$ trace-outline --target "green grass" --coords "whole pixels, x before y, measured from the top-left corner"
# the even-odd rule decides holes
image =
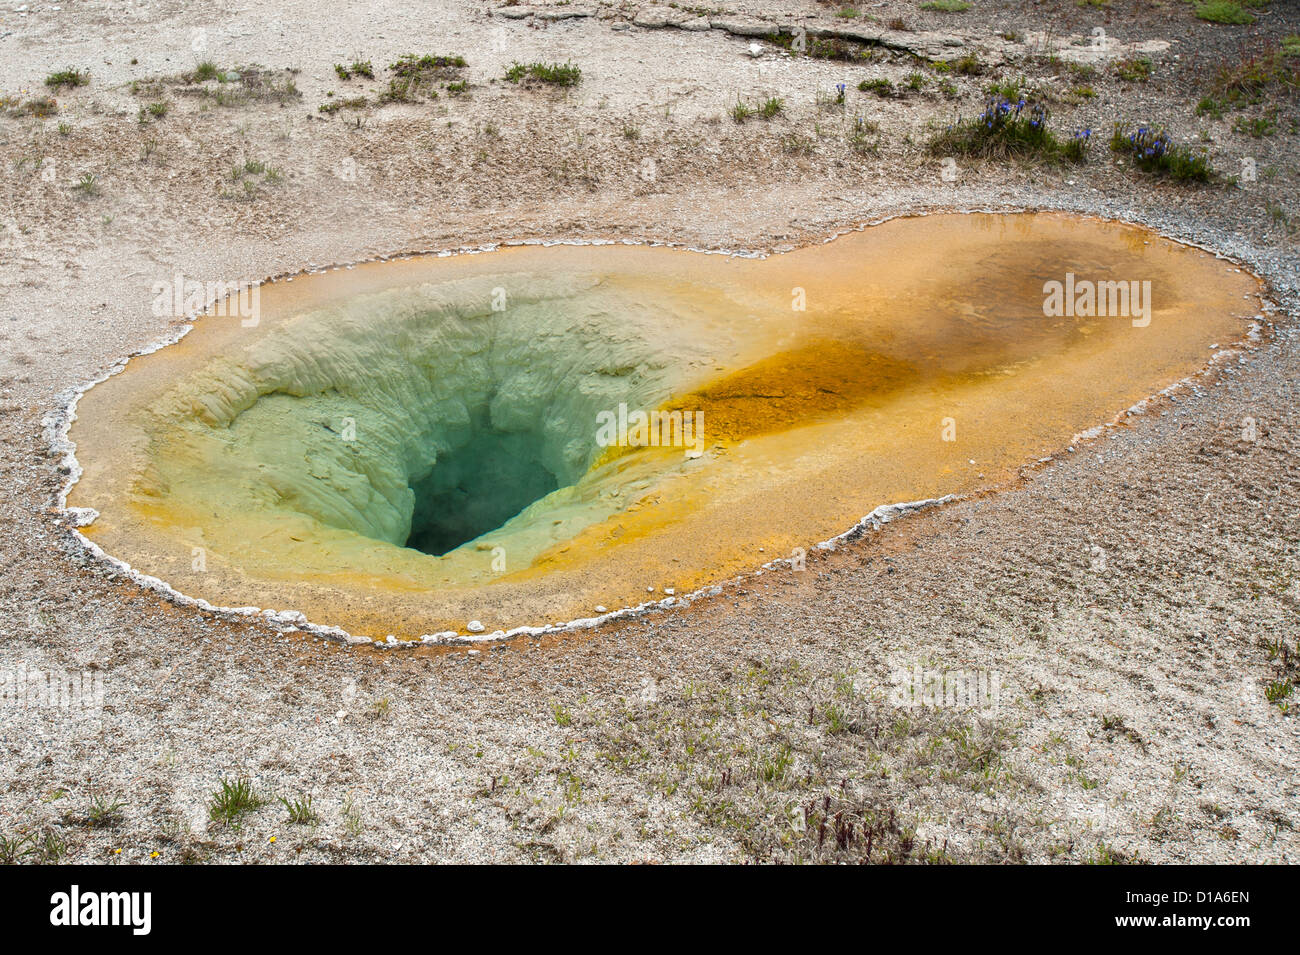
[[[1195,14],[1198,19],[1208,22],[1230,25],[1249,25],[1255,22],[1256,18],[1242,7],[1241,3],[1230,0],[1208,0],[1195,4]]]
[[[66,87],[78,87],[88,84],[90,75],[88,71],[82,71],[71,68],[65,70],[49,74],[44,81],[45,86],[55,89]]]
[[[552,848],[560,840],[544,835],[575,826],[577,832],[610,796],[607,780],[613,775],[618,789],[664,805],[675,826],[691,826],[691,839],[721,840],[744,861],[786,863],[926,863],[1024,860],[1026,850],[1020,813],[993,820],[984,837],[956,848],[917,835],[916,827],[936,810],[926,797],[938,787],[999,798],[1025,784],[1008,756],[1015,742],[1009,730],[983,715],[921,706],[903,714],[858,674],[813,670],[798,662],[752,662],[706,688],[666,679],[655,705],[619,703],[575,709],[574,720],[581,727],[557,753],[531,747],[510,762],[510,786],[483,787],[520,819],[519,836],[549,858],[573,858]],[[665,837],[644,827],[627,835],[651,846]]]
[[[209,818],[214,822],[229,826],[237,826],[246,815],[265,805],[265,800],[255,789],[249,779],[242,778],[233,782],[223,779],[220,784],[220,789],[213,794],[209,802]]]
[[[1043,103],[1028,104],[1017,110],[1016,105],[1024,101],[995,96],[987,101],[985,111],[979,117],[956,123],[930,140],[928,147],[931,154],[942,157],[964,156],[987,159],[1010,159],[1035,160],[1053,163],[1064,161],[1078,163],[1086,161],[1088,139],[1087,135],[1077,135],[1066,141],[1060,140],[1050,129],[1050,112]]]
[[[766,35],[765,40],[789,52],[810,58],[855,63],[872,62],[878,55],[873,49],[863,44],[848,40],[836,38],[807,38],[802,50],[795,48],[795,36],[789,33],[776,32]]]
[[[809,156],[814,155],[816,151],[816,140],[811,137],[804,136],[796,132],[792,132],[782,136],[781,141],[782,148],[787,154]]]
[[[1093,855],[1086,860],[1087,864],[1098,865],[1132,865],[1143,864],[1143,860],[1137,852],[1130,854],[1112,848],[1101,842],[1096,849]]]
[[[730,110],[730,115],[735,122],[742,124],[750,118],[757,117],[769,121],[784,112],[785,108],[784,100],[778,97],[768,97],[759,101],[757,106],[752,105],[739,98]]]
[[[1281,203],[1274,203],[1274,201],[1265,201],[1264,206],[1265,213],[1269,213],[1269,218],[1287,231],[1287,235],[1296,235],[1296,226],[1290,215]]]
[[[1245,134],[1257,139],[1273,135],[1277,131],[1278,125],[1275,114],[1258,117],[1249,118],[1242,116],[1237,119],[1233,127],[1234,132]]]
[[[85,196],[90,197],[98,196],[100,192],[97,179],[94,174],[87,172],[81,176],[75,185],[74,188]]]
[[[374,73],[371,61],[354,60],[350,65],[335,64],[334,69],[339,78],[346,81],[356,77],[363,77],[369,79],[374,79]]]
[[[1281,47],[1283,55],[1290,57],[1295,57],[1300,58],[1300,34],[1291,34],[1283,39]]]
[[[468,65],[464,58],[458,55],[426,55],[404,54],[388,68],[398,76],[409,77],[434,72],[456,71]],[[353,63],[352,69],[355,73],[359,64]],[[368,68],[370,63],[361,64]]]
[[[204,61],[193,70],[173,78],[169,82],[178,82],[199,88],[182,91],[188,95],[199,95],[220,107],[236,107],[258,102],[287,102],[302,97],[293,76],[298,72],[294,69],[264,70],[252,65],[224,71],[211,61]],[[151,92],[159,89],[158,84],[152,83],[145,87]],[[132,86],[132,93],[140,92],[139,84]]]
[[[970,9],[971,4],[965,0],[929,0],[921,5],[921,9],[925,10],[951,13],[960,12],[964,12]]]
[[[854,120],[853,126],[847,137],[850,147],[860,154],[878,155],[880,146],[879,125],[858,115]]]
[[[119,824],[122,820],[122,810],[125,804],[121,801],[101,795],[91,796],[84,823],[89,828],[110,828]]]
[[[1112,152],[1126,156],[1131,159],[1138,168],[1153,174],[1181,182],[1209,182],[1216,176],[1204,150],[1194,151],[1188,146],[1174,143],[1164,131],[1156,128],[1143,127],[1130,133],[1117,123],[1112,134],[1110,145]]]
[[[995,81],[986,87],[987,95],[1004,99],[1013,102],[1018,101],[1025,92],[1025,77],[1012,80]]]
[[[32,98],[25,101],[0,96],[0,109],[4,114],[16,117],[28,116],[43,119],[56,115],[58,111],[57,101],[52,97],[44,96]]]
[[[53,827],[45,827],[42,832],[41,838],[36,844],[36,852],[42,864],[59,864],[67,853],[67,844]]]
[[[1227,104],[1237,108],[1262,102],[1270,93],[1293,94],[1300,89],[1300,65],[1293,61],[1300,53],[1288,54],[1285,47],[1267,44],[1263,48],[1243,57],[1239,62],[1222,64],[1217,70],[1211,85],[1212,92]]]
[[[311,825],[319,822],[319,816],[313,807],[313,800],[311,795],[304,795],[291,800],[282,796],[277,798],[284,806],[288,812],[290,823],[296,825]]]
[[[553,718],[557,726],[566,727],[572,725],[573,719],[571,711],[563,705],[557,702],[552,704],[552,708]]]
[[[537,62],[526,64],[517,61],[505,72],[505,79],[512,83],[533,82],[562,87],[571,87],[579,84],[582,76],[581,68],[570,62],[561,64]]]
[[[1147,57],[1135,57],[1118,61],[1115,66],[1116,75],[1121,79],[1128,82],[1145,82],[1153,72],[1153,61]]]
[[[1195,112],[1199,116],[1203,116],[1207,115],[1214,119],[1220,119],[1224,114],[1224,104],[1211,96],[1203,96],[1197,104]]]
[[[1268,702],[1274,704],[1279,704],[1290,698],[1293,694],[1294,690],[1293,684],[1289,681],[1276,681],[1268,685],[1265,689],[1265,696]]]
[[[194,70],[185,77],[190,83],[200,83],[219,78],[222,74],[221,70],[213,61],[207,60],[198,64]]]
[[[47,826],[42,830],[39,838],[28,830],[21,831],[12,836],[0,835],[0,865],[14,865],[30,858],[40,864],[57,864],[63,861],[67,851],[66,843],[54,828]]]
[[[861,92],[870,93],[882,98],[887,98],[915,93],[922,93],[929,81],[925,75],[916,71],[909,73],[905,81],[897,85],[884,78],[867,79],[860,82],[857,87]],[[938,90],[943,91],[942,83]]]
[[[333,100],[320,106],[318,111],[328,114],[332,114],[337,112],[342,109],[361,110],[366,108],[369,104],[369,100],[364,96],[358,96],[343,99]]]
[[[350,793],[345,799],[343,807],[343,821],[345,829],[349,836],[356,837],[364,831],[364,822],[360,810]]]
[[[0,833],[0,865],[15,865],[35,851],[33,838],[30,834],[21,832],[11,836]]]
[[[456,79],[467,64],[464,58],[458,55],[426,55],[404,54],[388,67],[395,74],[389,81],[388,88],[379,95],[380,102],[416,102],[422,93],[430,99],[437,99],[439,94],[434,87],[437,82]],[[364,70],[369,69],[369,61],[356,61],[346,68],[346,72],[367,75]]]
[[[388,88],[379,95],[380,103],[395,102],[414,102],[416,98],[415,94],[418,84],[410,78],[394,77],[390,79]],[[438,95],[436,89],[429,92],[430,98],[437,98]],[[323,105],[322,110],[331,112],[334,110],[326,110]],[[334,104],[326,104],[327,107]]]

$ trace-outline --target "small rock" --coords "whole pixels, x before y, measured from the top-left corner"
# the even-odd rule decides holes
[[[484,624],[477,620],[470,620],[465,628],[472,633],[480,633],[485,631],[485,627]]]

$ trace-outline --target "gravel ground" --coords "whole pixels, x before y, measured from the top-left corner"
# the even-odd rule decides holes
[[[899,51],[862,64],[793,57],[722,29],[638,28],[649,8],[592,4],[592,17],[506,19],[480,3],[323,8],[292,0],[275,9],[32,5],[0,18],[0,88],[22,106],[57,68],[89,68],[89,85],[60,91],[58,116],[0,118],[0,672],[64,670],[103,679],[103,708],[0,707],[0,853],[77,862],[278,861],[1296,861],[1298,734],[1295,712],[1266,700],[1266,689],[1297,678],[1297,415],[1296,98],[1281,91],[1217,119],[1194,111],[1218,65],[1300,30],[1295,8],[1275,1],[1250,28],[1200,23],[1185,3],[976,3],[951,16],[896,2],[862,9],[880,22],[963,34],[963,51],[1006,46],[997,34],[1107,36],[1154,51],[1148,80],[1123,81],[1106,60],[1092,77],[1026,49],[980,75],[936,72]],[[806,565],[739,582],[689,608],[581,634],[483,648],[387,652],[339,645],[177,608],[90,559],[50,507],[64,479],[45,424],[71,390],[174,329],[147,308],[152,282],[181,274],[250,278],[398,252],[526,237],[637,237],[715,248],[781,250],[890,214],[972,208],[1059,208],[1135,221],[1232,257],[1269,281],[1274,302],[1258,342],[1179,391],[989,493],[907,517]],[[1257,179],[1199,188],[1164,185],[1115,162],[1099,141],[1085,167],[960,162],[951,182],[923,146],[931,132],[981,108],[987,83],[1020,77],[1056,92],[1055,126],[1109,131],[1111,121],[1163,123],[1233,176],[1255,164]],[[386,65],[404,51],[464,54],[464,95],[323,113],[319,105],[388,85],[337,78],[332,65],[357,57]],[[892,707],[890,672],[914,668],[997,676],[997,707]],[[169,79],[205,60],[268,71],[260,93],[224,104]],[[514,59],[574,60],[584,81],[568,93],[518,87],[498,79]],[[835,7],[787,1],[726,5],[727,20],[836,24]],[[208,806],[221,781],[245,777],[267,801],[228,824],[211,821]],[[921,94],[883,99],[856,89],[860,79],[904,79],[919,68],[929,77]],[[776,119],[736,124],[728,113],[738,96],[784,98]],[[857,114],[880,127],[875,151],[849,141]],[[311,795],[316,821],[295,825],[281,802]],[[1275,130],[1258,138],[1234,126],[1271,116]],[[840,81],[850,88],[843,111],[824,100]],[[251,158],[280,172],[231,174]],[[265,92],[292,78],[300,95]],[[139,109],[167,101],[161,118]]]

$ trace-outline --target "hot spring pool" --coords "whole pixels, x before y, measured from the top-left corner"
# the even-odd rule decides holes
[[[81,532],[110,555],[211,606],[288,609],[359,635],[411,639],[483,621],[488,631],[571,620],[698,588],[799,553],[850,528],[877,505],[932,498],[992,485],[1206,363],[1213,343],[1237,342],[1257,309],[1258,281],[1227,262],[1127,225],[1053,214],[932,216],[897,220],[764,260],[622,244],[509,247],[480,254],[417,257],[310,274],[260,287],[256,321],[206,315],[177,343],[140,357],[82,395],[70,434],[82,472],[67,502],[98,513]]]

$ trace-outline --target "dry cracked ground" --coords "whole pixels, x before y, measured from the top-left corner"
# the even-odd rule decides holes
[[[103,686],[101,708],[0,707],[0,857],[23,862],[341,861],[1296,862],[1300,741],[1295,700],[1300,559],[1296,309],[1298,11],[1288,2],[1207,3],[1172,0],[829,4],[786,0],[688,4],[472,2],[262,5],[5,1],[0,26],[0,672],[80,674]],[[325,264],[519,238],[639,238],[708,248],[780,251],[894,213],[971,209],[1067,209],[1133,221],[1229,255],[1267,280],[1271,302],[1253,346],[1093,438],[1026,467],[1016,483],[891,523],[805,565],[735,582],[690,606],[585,633],[491,646],[398,651],[348,646],[178,607],[87,555],[52,505],[65,478],[47,426],[73,390],[176,328],[149,310],[152,283],[176,274],[259,278]],[[950,125],[979,113],[991,86],[1013,84],[1050,108],[1057,131],[1096,130],[1083,165],[1010,157],[943,159],[928,144]],[[1107,146],[1113,124],[1160,126],[1210,157],[1214,181],[1182,184],[1137,168]],[[996,679],[997,694],[968,706],[895,706],[891,674],[915,669]],[[574,73],[506,78],[514,63],[576,65]]]

